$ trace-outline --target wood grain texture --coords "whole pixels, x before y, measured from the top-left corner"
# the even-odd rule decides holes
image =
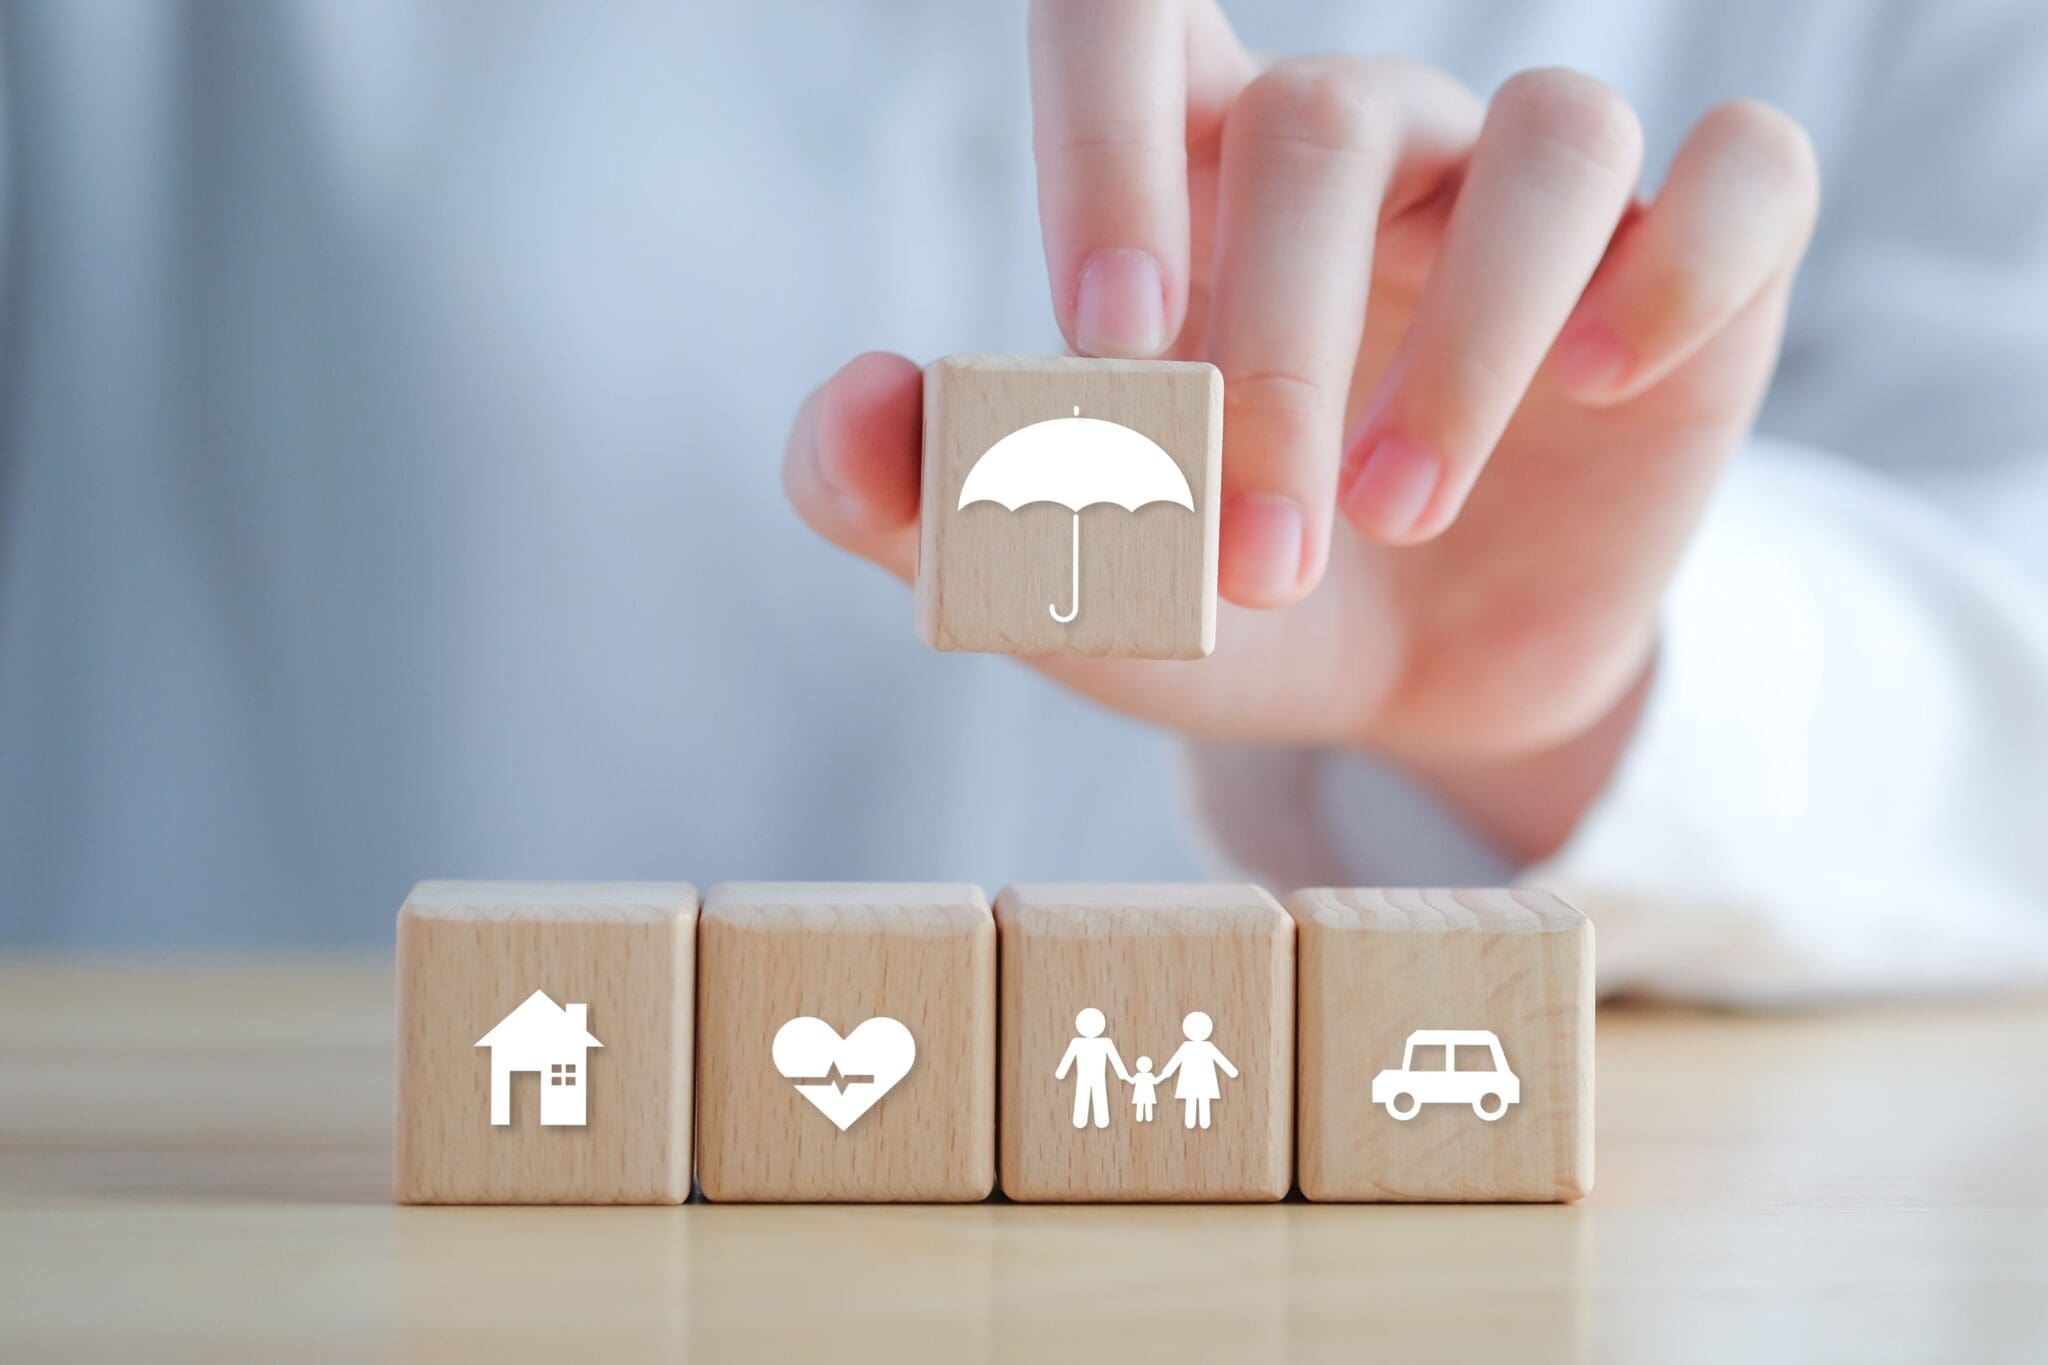
[[[772,1360],[1014,1362],[1093,1357],[1122,1361],[2048,1361],[2048,1087],[2035,1083],[2048,1048],[2048,997],[1866,1003],[1794,1011],[1712,1012],[1609,1003],[1600,1009],[1601,1181],[1588,1200],[1570,1205],[939,1206],[392,1207],[393,976],[387,954],[357,958],[0,956],[0,1094],[34,1100],[0,1104],[0,1357],[9,1362]],[[1919,1095],[1973,1095],[1966,1109],[1901,1101]]]
[[[936,361],[925,371],[921,535],[915,597],[918,627],[927,643],[944,650],[1189,659],[1208,655],[1214,648],[1223,398],[1222,374],[1207,363],[959,355]],[[1068,417],[1078,405],[1083,416],[1111,420],[1147,436],[1171,455],[1188,479],[1195,511],[1160,502],[1132,510],[1101,504],[1080,512],[1080,611],[1070,623],[1054,621],[1048,605],[1069,606],[1074,514],[1063,506],[1039,502],[1012,510],[988,501],[957,507],[963,483],[976,460],[1000,438],[1031,423]]]
[[[994,1182],[995,931],[985,891],[963,884],[733,883],[714,887],[705,900],[699,943],[699,1184],[706,1199],[727,1201],[971,1201],[988,1197]],[[775,1033],[787,1020],[806,1015],[820,1018],[844,1036],[873,1016],[904,1023],[916,1040],[916,1060],[903,1078],[842,1133],[779,1073],[769,1052]]]
[[[1536,890],[1307,890],[1295,892],[1286,903],[1299,928],[1299,1180],[1303,1194],[1313,1200],[1554,1201],[1582,1198],[1593,1182],[1593,938],[1591,922],[1556,895]],[[1413,1118],[1399,1122],[1369,1098],[1373,1076],[1401,1065],[1407,1037],[1417,1029],[1480,1029],[1495,1032],[1522,1096],[1497,1122],[1482,1121],[1468,1105],[1424,1104]]]
[[[1004,1194],[1022,1201],[1256,1201],[1285,1197],[1291,1176],[1294,1001],[1294,925],[1269,893],[1250,885],[1034,885],[1005,887],[996,900],[1002,1018],[999,1165]],[[1209,1130],[1185,1128],[1177,1077],[1159,1083],[1153,1120],[1137,1122],[1133,1088],[1108,1076],[1108,1127],[1074,1127],[1076,1076],[1056,1077],[1083,1008],[1102,1010],[1108,1036],[1128,1070],[1146,1055],[1160,1074],[1186,1038],[1183,1025],[1188,1013],[1201,1010],[1213,1019],[1212,1043],[1239,1071],[1235,1079],[1219,1074]]]
[[[421,882],[399,913],[397,939],[398,1010],[395,1193],[401,1203],[597,1204],[675,1204],[687,1199],[690,1190],[692,965],[697,897],[693,886],[674,883]],[[587,1121],[581,1127],[540,1125],[541,1076],[514,1077],[510,1126],[493,1126],[490,1113],[491,1052],[475,1043],[538,989],[559,1005],[588,1004],[588,1029],[604,1046],[587,1057]]]

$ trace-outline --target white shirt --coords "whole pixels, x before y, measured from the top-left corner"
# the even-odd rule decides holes
[[[999,5],[753,6],[283,5],[243,11],[23,3],[9,12],[0,468],[0,938],[9,943],[383,943],[406,884],[423,875],[1146,879],[1195,873],[1205,840],[1176,792],[1172,742],[1071,699],[1008,660],[935,655],[918,644],[901,588],[809,537],[781,501],[774,467],[800,396],[855,351],[1054,350],[1033,202],[1021,16]],[[1245,39],[1262,50],[1394,50],[1440,63],[1484,92],[1523,66],[1567,62],[1612,82],[1643,112],[1653,178],[1691,122],[1721,98],[1757,94],[1790,109],[1816,135],[1827,200],[1770,402],[1671,595],[1656,693],[1618,778],[1561,856],[1527,875],[1565,888],[1597,919],[1604,987],[1744,1001],[2048,978],[2048,609],[2042,605],[2048,428],[2048,12],[2022,3],[1901,8],[1604,3],[1330,4],[1234,6]],[[1514,874],[1388,775],[1347,757],[1266,751],[1220,755],[1262,821],[1209,804],[1208,836],[1270,885],[1489,881]]]

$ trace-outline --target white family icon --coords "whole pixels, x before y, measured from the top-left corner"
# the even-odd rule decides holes
[[[1211,1128],[1211,1103],[1221,1097],[1219,1071],[1235,1080],[1240,1072],[1212,1041],[1213,1020],[1201,1010],[1189,1013],[1182,1021],[1183,1041],[1156,1075],[1149,1056],[1138,1056],[1134,1070],[1127,1068],[1112,1040],[1104,1036],[1107,1023],[1102,1010],[1088,1006],[1075,1017],[1076,1032],[1055,1072],[1055,1080],[1065,1081],[1072,1070],[1075,1088],[1072,1127],[1109,1127],[1109,1071],[1131,1087],[1136,1122],[1150,1122],[1154,1116],[1158,1086],[1170,1078],[1176,1080],[1172,1098],[1182,1104],[1184,1128]]]

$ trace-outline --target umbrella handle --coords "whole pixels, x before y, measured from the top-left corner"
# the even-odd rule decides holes
[[[1049,613],[1055,621],[1064,624],[1073,621],[1078,613],[1079,601],[1079,512],[1075,511],[1072,518],[1072,551],[1070,585],[1070,608],[1064,616],[1053,603],[1048,606]]]

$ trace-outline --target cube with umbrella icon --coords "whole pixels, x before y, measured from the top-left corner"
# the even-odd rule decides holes
[[[1220,374],[1207,364],[1008,357],[958,356],[937,362],[926,370],[923,511],[917,585],[920,631],[939,649],[1195,659],[1213,648],[1222,389]]]

